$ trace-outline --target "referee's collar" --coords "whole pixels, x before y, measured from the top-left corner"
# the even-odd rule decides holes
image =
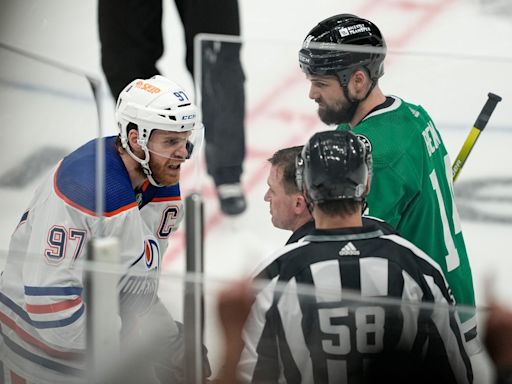
[[[361,240],[375,238],[385,235],[382,230],[373,225],[369,225],[364,227],[351,227],[345,228],[323,229],[315,229],[311,234],[304,237],[304,241],[314,242],[337,241],[346,241]]]
[[[291,244],[289,243],[294,243],[305,237],[305,236],[310,234],[314,231],[315,227],[315,224],[313,220],[311,220],[300,227],[295,231],[293,233],[290,237],[286,243],[286,245]]]

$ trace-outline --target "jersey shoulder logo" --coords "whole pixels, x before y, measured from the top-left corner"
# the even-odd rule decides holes
[[[412,115],[416,118],[418,118],[420,114],[419,111],[416,110],[410,107],[409,108],[409,109]]]
[[[356,248],[352,242],[348,242],[344,247],[343,246],[339,252],[340,257],[341,256],[356,256],[360,255],[360,251]]]
[[[370,140],[365,136],[361,134],[356,134],[357,137],[364,145],[367,153],[371,153],[372,151],[372,146]]]

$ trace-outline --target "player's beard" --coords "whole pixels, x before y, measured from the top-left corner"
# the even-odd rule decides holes
[[[180,166],[182,165],[176,162],[170,163],[168,162],[155,164],[150,158],[149,165],[154,179],[157,183],[161,185],[166,186],[174,185],[178,183],[180,178]],[[170,168],[170,164],[178,165],[178,168]]]
[[[329,125],[334,124],[349,123],[352,119],[356,111],[360,101],[351,102],[353,101],[346,101],[343,103],[336,103],[333,107],[327,106],[319,106],[318,113],[319,117],[325,124]]]
[[[180,178],[180,173],[181,167],[171,171],[167,169],[169,165],[168,163],[154,163],[152,156],[149,161],[149,166],[151,170],[152,176],[156,183],[162,186],[167,186],[174,185],[178,183]],[[146,175],[141,164],[138,168],[141,175]]]

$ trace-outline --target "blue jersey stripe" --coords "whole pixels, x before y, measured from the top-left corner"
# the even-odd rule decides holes
[[[19,224],[20,224],[26,221],[28,217],[29,211],[28,209],[26,212],[24,212],[20,220]]]
[[[0,302],[4,304],[26,322],[35,328],[40,329],[54,328],[63,327],[73,323],[85,312],[85,306],[83,303],[78,310],[73,313],[70,317],[63,319],[48,321],[38,321],[32,320],[28,314],[24,309],[19,306],[9,298],[0,292]]]
[[[64,296],[75,295],[80,296],[82,293],[82,287],[45,287],[29,286],[25,286],[24,289],[25,294],[31,296]]]
[[[0,327],[0,333],[5,343],[13,352],[26,359],[44,367],[64,374],[78,376],[83,376],[85,373],[85,371],[80,369],[68,366],[52,360],[47,359],[41,356],[35,354],[25,349],[3,334]]]

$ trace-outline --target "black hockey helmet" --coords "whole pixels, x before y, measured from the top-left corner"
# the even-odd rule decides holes
[[[299,52],[299,63],[301,68],[306,74],[317,75],[337,75],[343,88],[347,85],[351,75],[356,69],[364,68],[374,82],[384,74],[383,63],[386,53],[386,46],[385,41],[379,29],[370,21],[351,14],[340,14],[326,19],[317,24],[307,35]],[[355,47],[349,50],[345,45],[351,45]]]
[[[299,187],[304,193],[310,202],[319,203],[336,200],[349,199],[357,201],[363,201],[367,193],[367,184],[372,171],[371,154],[363,142],[355,135],[349,131],[323,131],[315,134],[311,137],[304,147],[301,154],[297,157],[296,168],[296,180]]]

